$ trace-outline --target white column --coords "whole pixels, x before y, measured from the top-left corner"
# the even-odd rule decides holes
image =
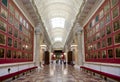
[[[36,42],[35,46],[36,44],[35,53],[35,63],[39,70],[40,66],[40,29],[39,28],[41,27],[36,27],[35,34],[36,38]]]
[[[75,63],[74,67],[79,69],[80,68],[79,65],[79,58],[78,54],[79,56],[78,52],[78,48],[77,47],[79,46],[75,46],[74,49],[75,49],[74,54],[75,58],[75,62],[74,65]]]
[[[83,58],[82,49],[82,45],[85,45],[83,44],[82,43],[82,32],[80,30],[78,33],[77,31],[78,43],[78,63],[81,67],[83,64]]]
[[[65,48],[66,52],[65,58],[66,58],[65,62],[66,60],[66,66],[68,62],[68,48],[66,44]]]
[[[81,35],[82,41],[81,39],[82,47],[82,53],[83,61],[83,65],[85,62],[85,52],[84,39],[84,31],[82,31]]]
[[[43,62],[43,49],[44,49],[41,45],[40,48],[40,63],[41,65],[39,66],[43,67],[43,64],[42,66]],[[41,40],[41,37],[40,38]]]
[[[50,44],[49,49],[49,62],[51,65],[51,61],[52,51],[52,46]]]

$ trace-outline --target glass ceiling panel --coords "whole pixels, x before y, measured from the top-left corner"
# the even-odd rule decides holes
[[[57,37],[53,40],[56,41],[62,41],[62,38],[61,37]]]
[[[57,18],[52,18],[51,21],[52,27],[55,28],[57,27],[64,28],[65,20],[66,19],[59,17],[55,17]]]

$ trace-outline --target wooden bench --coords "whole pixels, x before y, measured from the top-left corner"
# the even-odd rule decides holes
[[[80,67],[80,68],[90,71],[94,73],[96,73],[102,75],[106,77],[108,77],[117,81],[120,81],[120,76],[115,75],[103,72],[96,70],[83,66]]]
[[[36,69],[38,67],[36,66],[34,67],[33,67],[22,70],[12,73],[6,75],[0,76],[0,81],[1,81],[11,78],[15,76],[26,72],[30,70]]]

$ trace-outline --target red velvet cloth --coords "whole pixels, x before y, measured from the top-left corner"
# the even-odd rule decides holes
[[[96,70],[83,66],[79,67],[93,72],[94,72],[107,77],[111,78],[115,80],[120,81],[120,76],[115,75],[103,72]]]
[[[2,81],[15,76],[25,72],[29,70],[31,70],[37,68],[36,66],[34,67],[32,67],[27,69],[21,70],[17,72],[8,74],[9,75],[0,76],[0,81]]]

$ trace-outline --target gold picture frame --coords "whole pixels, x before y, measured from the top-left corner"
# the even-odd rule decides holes
[[[109,58],[113,58],[113,49],[108,49],[107,53],[108,51],[108,56]]]
[[[104,7],[104,12],[106,12],[110,9],[110,5],[108,1]]]
[[[106,32],[107,36],[109,34],[111,34],[112,30],[110,25],[106,26]]]
[[[15,39],[14,43],[14,47],[17,48],[17,41]]]
[[[0,58],[4,58],[5,50],[4,48],[0,48]]]
[[[14,30],[14,37],[16,37],[17,39],[18,35],[18,30]]]
[[[111,3],[112,7],[116,5],[117,4],[119,0],[111,0]]]
[[[12,25],[14,22],[14,16],[11,14],[9,14],[9,21]]]
[[[12,58],[12,50],[7,50],[6,58],[7,57],[8,58]]]
[[[112,15],[113,19],[117,17],[118,15],[119,17],[119,7],[116,7],[116,8],[112,10]]]
[[[120,33],[116,34],[115,34],[114,40],[115,38],[114,42],[115,40],[115,44],[119,44],[120,42]]]
[[[116,58],[120,58],[120,47],[118,47],[115,49],[116,57]]]
[[[8,46],[10,46],[11,48],[12,44],[12,38],[8,37]]]
[[[110,21],[110,14],[109,12],[106,16],[106,20],[105,18],[106,21],[104,22],[109,23]]]
[[[99,19],[101,19],[104,15],[104,13],[103,8],[99,13]]]
[[[102,58],[107,58],[106,51],[107,50],[103,50],[102,53]]]
[[[5,45],[6,43],[6,36],[4,34],[0,34],[0,45]]]
[[[117,20],[113,22],[113,26],[115,32],[116,31],[120,29],[120,20]]]
[[[13,33],[13,28],[10,26],[8,29],[8,33],[12,35]]]
[[[99,41],[97,44],[97,49],[99,49],[101,47],[101,43]]]
[[[12,53],[12,58],[17,58],[17,53],[18,52],[14,51]]]
[[[106,47],[106,40],[104,40],[106,39],[102,40],[102,48],[105,47]]]
[[[7,19],[8,15],[6,10],[1,7],[1,16],[6,19]]]
[[[101,52],[99,50],[98,52],[98,58],[102,57],[101,56]]]
[[[103,38],[104,37],[106,32],[105,33],[105,29],[104,28],[101,32],[101,37]]]
[[[9,4],[9,10],[13,15],[15,12],[15,10],[12,4]]]
[[[108,46],[112,45],[112,37],[108,37],[110,38],[107,38],[107,44]]]
[[[7,26],[5,22],[4,24],[4,22],[0,20],[0,30],[4,31],[5,33]]]

